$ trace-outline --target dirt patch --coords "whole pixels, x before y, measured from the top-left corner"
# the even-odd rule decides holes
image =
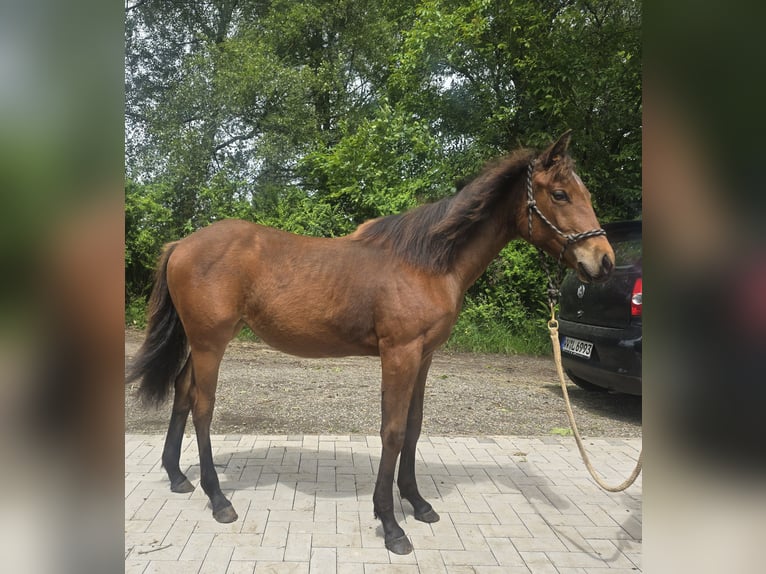
[[[278,352],[263,344],[244,341],[232,341],[221,365],[212,433],[224,434],[378,434],[380,426],[380,359],[368,357],[352,357],[337,359],[302,359]],[[435,436],[546,435],[560,433],[569,427],[554,365],[550,357],[515,356],[438,352],[434,358],[427,382],[423,433]],[[569,391],[578,426],[584,437],[641,437],[641,397],[607,393],[590,393],[570,384]],[[135,398],[136,384],[126,385],[125,404],[126,433],[165,433],[169,419],[170,401],[160,409],[145,408]],[[143,339],[143,333],[129,329],[126,333],[126,360],[131,361]]]

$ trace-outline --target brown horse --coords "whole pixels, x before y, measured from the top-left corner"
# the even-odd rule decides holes
[[[583,281],[604,280],[613,268],[614,254],[597,222],[586,187],[575,173],[567,152],[568,132],[540,155],[523,149],[490,164],[456,195],[411,211],[366,222],[348,236],[333,239],[305,237],[238,220],[220,221],[167,246],[160,259],[150,303],[148,333],[128,376],[128,380],[142,379],[140,392],[146,400],[161,402],[174,384],[175,398],[162,459],[174,492],[188,492],[194,488],[179,468],[181,443],[188,413],[192,412],[199,450],[202,486],[211,502],[214,518],[220,522],[233,522],[238,516],[221,491],[213,463],[209,434],[220,362],[229,341],[247,324],[266,343],[284,352],[305,357],[378,355],[382,365],[382,452],[373,499],[375,516],[382,521],[386,548],[400,555],[411,552],[411,543],[395,519],[392,488],[397,458],[401,455],[397,482],[401,495],[412,504],[415,518],[428,523],[440,518],[418,491],[415,475],[416,446],[421,430],[424,388],[433,352],[447,340],[458,316],[465,293],[509,241],[520,236],[577,270]]]

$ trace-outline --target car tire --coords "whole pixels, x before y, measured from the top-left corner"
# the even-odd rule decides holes
[[[573,375],[567,371],[567,375],[571,381],[584,390],[589,392],[598,393],[602,393],[609,392],[607,388],[596,385],[581,378]]]

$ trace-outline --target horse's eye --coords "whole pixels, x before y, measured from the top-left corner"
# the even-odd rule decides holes
[[[565,191],[561,190],[554,190],[551,194],[554,200],[560,202],[564,202],[569,201],[569,197],[567,193]]]

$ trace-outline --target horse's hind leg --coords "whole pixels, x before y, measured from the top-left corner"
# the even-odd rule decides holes
[[[162,463],[168,474],[171,484],[171,491],[178,493],[187,493],[193,491],[194,487],[180,469],[180,453],[184,431],[191,405],[190,389],[191,383],[191,361],[189,357],[175,381],[175,392],[172,412],[162,456]]]
[[[212,350],[196,351],[192,347],[193,376],[192,401],[192,415],[197,438],[200,461],[200,482],[211,503],[214,517],[218,522],[227,523],[235,521],[238,517],[231,504],[222,493],[217,474],[214,467],[210,437],[210,427],[213,413],[219,366],[226,346],[222,345],[220,349]]]
[[[430,523],[437,522],[440,518],[429,503],[421,496],[418,490],[415,473],[416,446],[421,432],[423,416],[423,409],[425,385],[432,358],[430,355],[422,362],[411,400],[408,415],[406,433],[399,463],[398,484],[401,496],[409,501],[413,507],[415,520]]]

